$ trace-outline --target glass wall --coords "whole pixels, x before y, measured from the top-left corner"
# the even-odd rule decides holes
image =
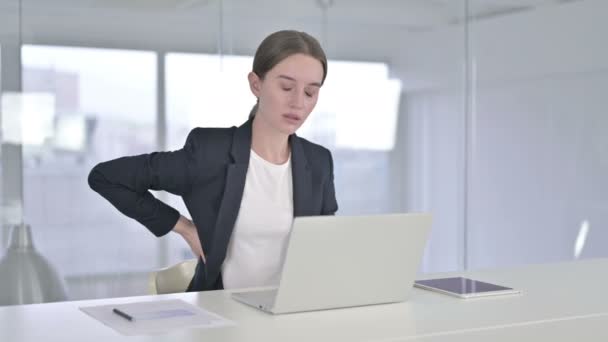
[[[85,297],[92,280],[101,281],[105,279],[114,287],[121,283],[111,280],[120,275],[141,273],[144,277],[147,270],[158,266],[158,243],[150,234],[143,234],[137,222],[117,214],[117,210],[87,187],[87,174],[96,163],[126,155],[146,153],[156,148],[156,55],[148,51],[119,50],[31,45],[25,45],[22,49],[23,97],[30,103],[34,100],[32,96],[44,97],[49,103],[47,110],[23,113],[22,121],[24,125],[23,155],[24,217],[31,228],[41,252],[60,267],[73,297]]]
[[[604,1],[586,0],[560,4],[550,3],[519,13],[490,20],[474,20],[471,24],[471,54],[475,62],[475,83],[472,92],[474,99],[471,111],[470,191],[469,216],[469,264],[473,268],[570,260],[589,257],[606,257],[608,249],[608,179],[608,139],[605,132],[608,128],[608,97],[608,46],[604,43],[607,24],[608,3]],[[471,1],[472,10],[484,5],[484,1]]]
[[[329,73],[316,109],[298,134],[333,151],[339,215],[426,211],[435,217],[421,272],[437,272],[606,256],[607,182],[601,177],[608,171],[606,129],[608,51],[602,37],[608,5],[602,0],[558,1],[352,1],[206,0],[163,2],[139,2],[0,0],[1,99],[2,151],[2,253],[6,252],[9,230],[17,221],[30,224],[36,249],[52,263],[66,283],[68,299],[92,298],[146,294],[148,272],[192,257],[189,247],[174,233],[158,239],[135,221],[129,220],[88,187],[85,176],[96,163],[121,156],[181,148],[190,129],[199,126],[224,127],[243,124],[254,102],[246,79],[258,43],[271,32],[287,28],[307,31],[321,40],[329,59]],[[155,195],[189,216],[180,198],[156,191]]]
[[[1,0],[0,5],[0,126],[0,146],[0,196],[1,200],[0,207],[0,217],[2,224],[0,228],[0,244],[3,250],[7,244],[9,236],[8,226],[22,216],[21,207],[18,200],[21,196],[22,190],[19,185],[22,175],[22,171],[20,167],[21,155],[21,150],[18,145],[4,143],[4,136],[7,130],[7,122],[10,115],[4,105],[4,93],[16,93],[20,91],[21,83],[21,76],[18,68],[10,67],[18,64],[20,56],[20,31],[19,8],[20,2],[16,0]]]

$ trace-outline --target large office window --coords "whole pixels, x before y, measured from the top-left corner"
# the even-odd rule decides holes
[[[338,201],[340,206],[339,214],[357,214],[390,212],[395,210],[390,201],[392,193],[401,190],[391,186],[389,158],[395,143],[401,86],[400,81],[391,79],[385,63],[329,61],[329,73],[321,91],[319,101],[314,111],[298,132],[300,136],[321,144],[333,151],[335,162],[335,175]],[[170,148],[174,149],[182,147],[189,131],[195,126],[214,127],[238,126],[246,121],[255,100],[249,89],[247,75],[252,65],[252,56],[227,56],[172,53],[167,56],[166,66],[167,93],[168,140]],[[175,205],[180,205],[180,201],[172,200]]]
[[[99,162],[122,156],[149,152],[155,148],[156,96],[156,55],[150,52],[46,46],[23,46],[22,53],[23,93],[19,97],[35,110],[25,112],[22,119],[23,145],[24,220],[31,225],[37,248],[54,264],[66,279],[70,298],[95,297],[115,294],[142,293],[145,289],[129,289],[129,276],[156,266],[156,240],[138,223],[125,217],[87,186],[87,176],[92,166]]]

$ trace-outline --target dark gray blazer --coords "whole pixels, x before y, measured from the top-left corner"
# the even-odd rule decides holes
[[[183,148],[172,152],[161,152],[120,158],[98,164],[90,172],[88,180],[90,187],[104,197],[121,212],[141,223],[157,236],[161,236],[171,231],[179,218],[179,212],[153,196],[148,190],[163,190],[182,197],[196,227],[206,256],[206,264],[199,259],[195,275],[187,290],[192,291],[223,289],[220,271],[240,206],[250,157],[252,120],[248,121],[239,127],[223,128],[196,128],[191,131]],[[293,134],[290,139],[293,184],[294,216],[333,215],[338,209],[334,189],[332,156],[328,150]]]

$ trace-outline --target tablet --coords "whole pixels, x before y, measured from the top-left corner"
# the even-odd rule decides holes
[[[454,277],[450,278],[442,278],[416,281],[414,285],[419,288],[442,293],[462,298],[469,298],[500,295],[513,294],[517,294],[521,292],[512,288],[462,277]]]

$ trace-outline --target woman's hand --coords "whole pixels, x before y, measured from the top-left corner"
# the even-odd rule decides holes
[[[181,215],[180,216],[173,230],[175,232],[181,235],[188,244],[192,251],[195,256],[202,258],[203,261],[206,262],[205,254],[202,248],[196,227],[193,222]]]

